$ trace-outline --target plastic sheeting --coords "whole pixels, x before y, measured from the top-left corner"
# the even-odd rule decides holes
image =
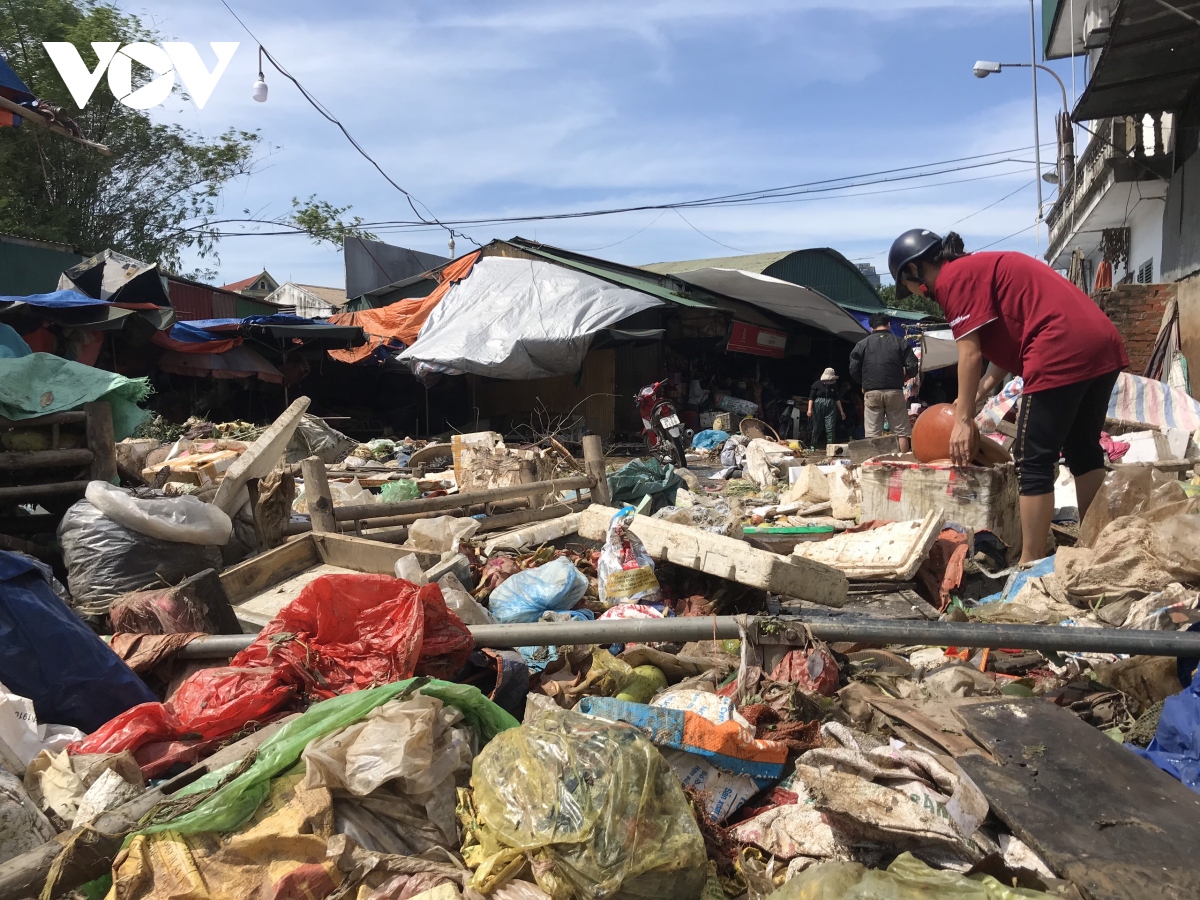
[[[129,436],[150,415],[136,405],[151,393],[148,378],[133,379],[64,359],[49,353],[33,353],[22,358],[0,359],[0,416],[13,420],[21,420],[81,408],[85,403],[102,400],[111,404],[115,440],[121,440]]]
[[[548,262],[492,257],[480,258],[468,278],[452,286],[426,320],[415,343],[398,356],[402,360],[510,380],[548,377],[577,372],[596,333],[643,310],[665,305],[661,300]]]

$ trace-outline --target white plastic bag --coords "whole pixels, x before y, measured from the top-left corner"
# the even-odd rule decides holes
[[[127,528],[160,540],[208,546],[222,546],[228,541],[232,531],[232,522],[229,516],[219,508],[190,495],[148,500],[137,499],[125,490],[102,481],[91,481],[85,492],[86,499],[106,517]]]
[[[328,485],[330,491],[330,495],[335,507],[346,506],[364,505],[381,502],[379,496],[363,488],[356,477],[348,484],[336,481],[330,481]],[[303,485],[292,504],[293,511],[300,514],[308,514],[309,512],[305,491]]]
[[[417,559],[416,554],[405,554],[397,559],[394,568],[395,577],[417,585],[427,584],[428,580]]]
[[[437,581],[442,591],[443,597],[448,608],[453,612],[467,625],[474,625],[495,624],[496,621],[489,612],[470,595],[457,577],[453,572],[449,572]]]
[[[439,516],[413,522],[409,527],[409,534],[405,546],[434,553],[457,552],[459,542],[474,535],[480,526],[480,521],[469,517]]]
[[[646,551],[643,544],[629,529],[634,510],[627,508],[614,515],[610,523],[606,540],[598,561],[598,591],[601,602],[611,605],[622,603],[656,604],[661,602],[661,589],[655,573],[654,561]]]
[[[27,766],[43,750],[57,751],[84,737],[83,731],[67,726],[38,723],[33,703],[30,699],[14,694],[0,683],[0,766],[22,777]]]

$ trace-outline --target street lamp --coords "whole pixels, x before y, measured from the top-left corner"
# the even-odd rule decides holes
[[[977,61],[973,68],[973,74],[978,78],[985,78],[992,74],[998,74],[1003,68],[1018,67],[1034,67],[1051,75],[1059,85],[1062,95],[1064,110],[1068,112],[1070,108],[1064,83],[1054,70],[1041,64],[1021,63],[1004,63],[988,61]]]
[[[257,102],[266,102],[268,95],[268,87],[265,81],[263,73],[262,60],[263,51],[260,45],[259,50],[259,69],[257,78],[252,87],[252,98]]]

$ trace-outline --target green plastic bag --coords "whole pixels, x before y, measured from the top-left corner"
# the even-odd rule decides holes
[[[966,876],[952,871],[932,869],[909,853],[903,853],[885,870],[870,870],[857,863],[833,861],[823,862],[808,868],[770,895],[769,900],[1053,900],[1053,895],[1038,891],[1006,886],[992,876],[982,875]]]
[[[471,885],[478,888],[495,866],[522,854],[530,860],[537,883],[556,900],[635,900],[697,900],[704,886],[708,869],[704,841],[676,775],[644,734],[633,727],[560,710],[546,710],[531,722],[497,736],[475,759],[471,781],[479,822],[481,847],[488,858],[479,867]]]
[[[247,769],[204,800],[194,809],[172,820],[143,828],[139,833],[148,834],[169,830],[185,833],[234,831],[252,815],[269,792],[271,779],[295,763],[311,741],[356,722],[373,709],[393,699],[416,679],[407,680],[341,695],[314,705],[297,719],[285,725],[262,744],[254,761]],[[519,726],[517,720],[485,697],[475,687],[433,679],[419,691],[454,706],[462,712],[467,723],[477,730],[482,743],[489,741],[501,732]],[[177,793],[176,798],[211,790],[237,767],[233,764],[206,775]]]
[[[677,491],[683,480],[672,466],[652,457],[647,457],[632,461],[607,476],[613,504],[634,503],[646,496],[652,496],[654,509],[675,504]]]
[[[382,502],[389,503],[411,500],[420,497],[421,493],[416,482],[410,478],[386,482],[382,487],[380,495]]]

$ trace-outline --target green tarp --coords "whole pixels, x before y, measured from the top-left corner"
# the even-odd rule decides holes
[[[34,353],[20,358],[0,358],[0,416],[12,420],[24,420],[54,413],[80,409],[85,403],[103,400],[111,404],[115,439],[119,441],[130,436],[150,414],[136,405],[149,395],[151,390],[148,380],[144,378],[132,379],[45,353]]]

